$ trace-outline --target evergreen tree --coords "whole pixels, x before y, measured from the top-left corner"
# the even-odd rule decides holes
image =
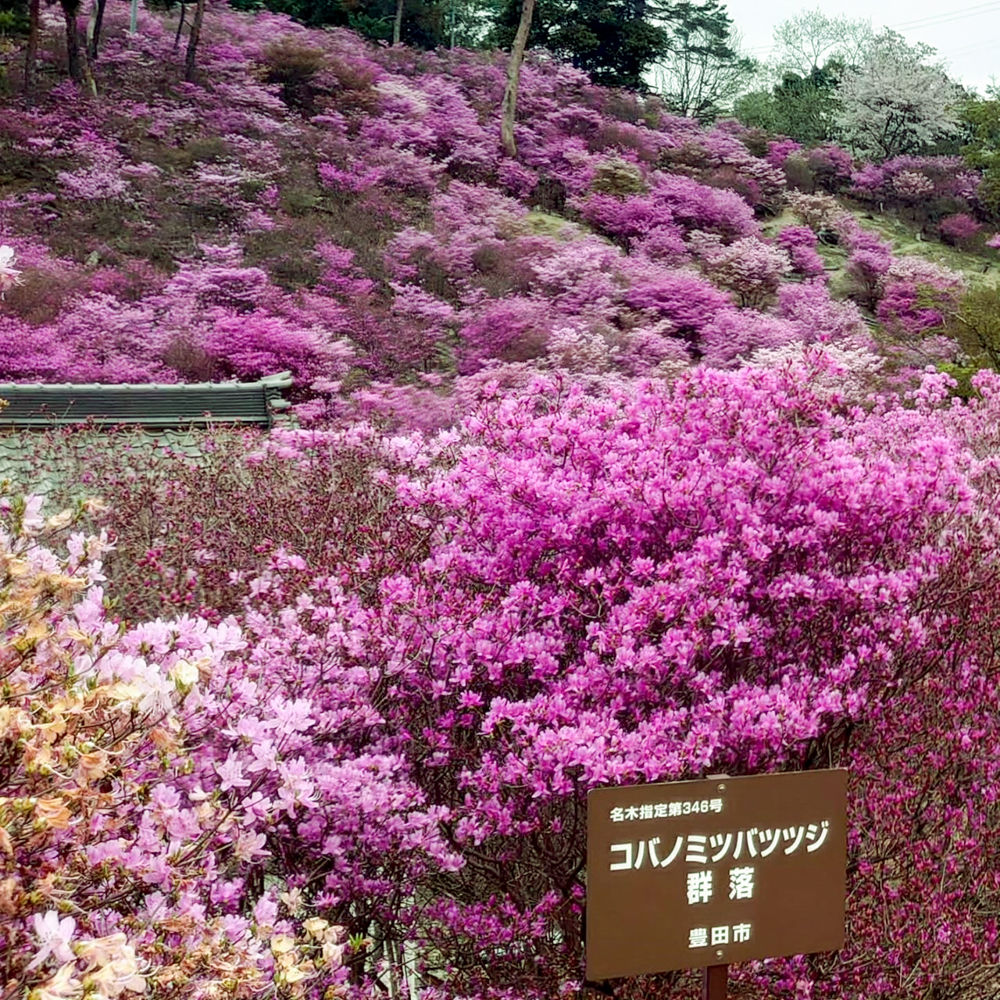
[[[724,7],[716,0],[695,3],[685,0],[668,8],[660,8],[658,15],[670,30],[670,52],[652,68],[656,89],[675,113],[707,120],[713,119],[730,108],[733,100],[745,87],[746,82],[758,71],[758,63],[740,52],[740,40]]]
[[[644,91],[648,89],[643,77],[650,65],[669,50],[669,31],[657,20],[655,7],[646,0],[537,0],[528,46],[545,48],[589,73],[596,84]],[[488,43],[503,48],[510,48],[520,19],[522,0],[500,0]]]
[[[394,42],[397,19],[399,27],[399,41],[407,45],[427,49],[456,45],[466,47],[474,46],[483,35],[484,13],[477,0],[403,0],[401,9],[398,0],[232,0],[232,7],[243,10],[256,10],[264,8],[288,15],[309,27],[338,26],[347,27],[372,40]]]
[[[9,36],[20,36],[27,35],[29,28],[29,6],[27,0],[0,0],[0,37]]]
[[[746,126],[765,130],[790,137],[803,144],[812,144],[837,140],[839,136],[837,117],[841,109],[837,89],[845,69],[840,60],[831,60],[821,68],[813,67],[811,71],[803,75],[793,71],[786,71],[779,82],[769,91],[759,91],[741,96],[734,104],[734,114]]]

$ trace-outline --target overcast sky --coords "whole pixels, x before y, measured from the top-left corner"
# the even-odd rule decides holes
[[[936,48],[939,57],[946,62],[951,78],[982,91],[994,75],[1000,83],[1000,0],[884,0],[834,0],[830,3],[800,2],[793,0],[725,0],[735,27],[742,33],[745,47],[756,57],[766,59],[771,44],[773,27],[803,10],[819,7],[829,16],[840,14],[853,18],[870,18],[875,29],[887,26],[899,31],[911,42],[922,41]]]

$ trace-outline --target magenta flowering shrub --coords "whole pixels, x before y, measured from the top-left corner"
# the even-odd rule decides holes
[[[421,524],[434,525],[428,551],[354,597],[365,570],[352,561],[282,605],[282,587],[301,586],[295,567],[265,577],[260,595],[295,643],[309,641],[352,679],[350,718],[368,715],[362,731],[351,728],[334,685],[322,688],[336,728],[324,730],[341,754],[392,750],[397,781],[413,781],[445,820],[457,866],[401,870],[396,906],[353,917],[365,891],[391,892],[381,851],[364,864],[364,844],[338,863],[327,915],[354,929],[371,920],[383,937],[414,948],[418,977],[433,977],[443,995],[489,994],[499,984],[522,995],[551,996],[579,980],[585,792],[596,785],[843,762],[853,768],[849,950],[810,965],[814,995],[889,994],[881,960],[892,953],[901,972],[949,984],[982,960],[990,917],[951,896],[955,884],[979,900],[992,899],[993,842],[947,837],[951,784],[925,786],[924,806],[894,805],[891,792],[913,775],[914,755],[901,740],[895,756],[877,744],[882,725],[913,726],[896,716],[899,698],[932,727],[922,738],[928,747],[960,749],[939,698],[966,724],[991,659],[997,570],[983,542],[995,529],[995,471],[980,449],[995,438],[995,380],[983,379],[979,405],[950,409],[946,376],[928,376],[909,401],[841,414],[828,386],[814,390],[811,369],[791,363],[786,368],[693,373],[595,398],[552,378],[539,380],[523,394],[493,397],[435,445],[395,437],[383,447],[413,469],[396,479],[399,500]],[[941,924],[925,917],[887,928],[879,915],[893,887],[918,908],[944,916],[950,935],[927,974],[921,959]],[[781,962],[765,970],[735,970],[749,992],[772,996],[785,991]],[[999,762],[992,749],[974,770],[976,789],[986,789]],[[924,878],[946,855],[960,859],[954,879]],[[317,437],[287,435],[280,442],[308,459]],[[955,821],[983,828],[970,791]],[[445,444],[452,456],[444,468],[430,470]],[[309,829],[297,841],[300,853],[311,851]],[[984,751],[970,740],[961,761]]]
[[[784,138],[779,140],[771,141],[768,145],[768,150],[766,158],[771,165],[779,168],[784,166],[785,162],[790,155],[802,149],[801,144],[790,138]]]
[[[934,157],[900,156],[879,164],[865,164],[851,175],[852,185],[848,192],[853,198],[877,203],[881,209],[892,208],[900,210],[922,225],[926,234],[936,233],[942,220],[953,215],[970,215],[981,210],[977,197],[981,174],[970,170],[960,157]]]
[[[892,263],[891,254],[875,249],[860,249],[852,253],[845,266],[845,272],[850,282],[849,295],[862,307],[873,311],[876,307],[882,292],[884,277]]]
[[[885,276],[893,264],[892,246],[872,232],[863,228],[852,216],[845,215],[836,221],[836,231],[840,240],[851,253],[844,268],[848,281],[848,295],[863,308],[874,311],[883,292]]]
[[[972,242],[982,229],[982,225],[966,213],[960,213],[948,216],[939,222],[939,232],[946,242],[961,246]]]
[[[145,275],[141,269],[132,276],[123,271],[115,281],[103,270],[93,275],[92,290],[68,294],[42,322],[31,322],[30,299],[26,309],[28,320],[0,314],[0,342],[5,346],[0,363],[0,378],[59,382],[137,383],[212,380],[223,378],[254,379],[279,371],[291,370],[302,388],[314,379],[342,374],[357,352],[344,338],[349,316],[333,299],[318,303],[307,294],[292,296],[277,287],[262,268],[241,266],[239,247],[204,245],[201,260],[184,263],[171,279],[135,288]],[[24,286],[10,295],[4,311],[23,310],[17,296],[45,278],[45,270],[25,268]],[[355,294],[363,288],[352,278]]]
[[[624,294],[625,302],[652,323],[666,323],[669,334],[693,345],[696,349],[703,330],[718,315],[733,310],[733,303],[731,297],[692,271],[677,271],[666,273],[647,283],[637,283]]]
[[[654,184],[650,193],[654,202],[664,206],[670,211],[674,220],[685,229],[716,233],[726,240],[758,235],[759,227],[747,202],[734,192],[707,186],[684,176],[662,174]]]
[[[800,331],[785,320],[770,314],[749,309],[721,312],[703,327],[699,340],[701,359],[705,364],[715,367],[736,367],[760,349],[776,349],[802,339]]]
[[[911,281],[896,281],[887,285],[884,294],[879,303],[877,314],[881,323],[908,334],[919,335],[932,328],[941,328],[944,323],[944,312],[935,306],[934,298],[924,288]]]
[[[578,204],[581,217],[595,230],[616,240],[628,251],[640,240],[654,236],[662,240],[664,234],[675,240],[681,239],[684,231],[675,220],[673,212],[668,205],[658,201],[651,196],[641,195],[622,198],[610,194],[594,193]]]
[[[369,427],[281,433],[220,454],[208,469],[179,458],[156,490],[139,456],[99,451],[93,473],[115,493],[109,516],[123,553],[108,562],[109,592],[136,595],[147,578],[144,618],[157,618],[157,603],[198,609],[198,596],[244,594],[239,641],[197,684],[205,715],[185,716],[192,768],[175,781],[181,811],[211,786],[237,811],[248,873],[264,872],[270,891],[219,888],[217,905],[278,935],[279,956],[297,910],[389,945],[351,959],[358,986],[410,976],[448,996],[495,995],[497,988],[550,998],[580,979],[585,792],[600,784],[844,762],[852,769],[851,944],[841,956],[737,971],[748,996],[791,995],[804,974],[816,996],[891,995],[884,966],[946,986],[988,964],[995,847],[970,809],[992,785],[997,741],[957,740],[951,721],[981,728],[995,631],[997,573],[988,544],[997,526],[994,448],[1000,395],[993,376],[979,378],[976,402],[951,406],[947,376],[927,375],[905,401],[886,397],[869,409],[843,409],[858,380],[831,385],[829,365],[795,348],[794,333],[775,363],[728,373],[702,368],[650,383],[620,380],[600,395],[557,373],[486,378],[460,425],[433,438],[377,434]],[[122,652],[154,662],[198,661],[216,627],[186,619],[130,627]],[[926,783],[919,809],[894,797],[914,776],[911,743],[879,741],[882,726],[911,727],[926,747],[975,782],[957,816],[951,782]],[[896,891],[915,915],[903,928],[886,927],[881,916]],[[590,350],[590,341],[555,330],[549,340],[559,351]],[[760,317],[705,285],[720,298],[718,319]],[[929,968],[923,958],[942,925],[949,931]],[[151,512],[164,529],[150,547],[144,534]],[[771,344],[796,319],[771,319]],[[669,978],[649,988],[664,998],[679,989]],[[805,283],[816,308],[827,291],[821,283]],[[982,833],[955,843],[954,823]],[[944,858],[959,858],[953,876],[939,877]],[[110,476],[115,460],[129,467],[129,477]],[[858,378],[872,363],[852,354]]]
[[[888,160],[880,164],[866,163],[851,176],[852,187],[849,193],[854,197],[873,200],[891,200],[897,197],[903,201],[912,200],[918,197],[949,197],[970,200],[974,198],[979,176],[969,170],[960,157],[925,157],[906,155]]]
[[[513,361],[528,360],[543,353],[550,324],[549,311],[543,301],[521,297],[513,297],[489,305],[460,329],[459,372],[465,375],[474,373],[490,360]]]
[[[744,141],[746,130],[736,122],[724,120],[707,129],[700,128],[695,120],[663,115],[661,121],[665,136],[658,163],[661,169],[686,173],[709,184],[730,188],[744,196],[754,208],[774,209],[780,205],[786,187],[783,171],[768,160],[751,154]]]
[[[831,193],[837,193],[846,187],[851,180],[854,164],[851,154],[835,144],[825,144],[810,149],[804,156],[816,184],[821,190]]]
[[[946,316],[954,311],[967,285],[962,275],[922,257],[908,256],[895,259],[882,278],[883,292],[878,307],[878,319],[893,331],[908,335],[920,336],[930,329],[943,326]]]
[[[813,230],[805,226],[787,226],[780,231],[775,238],[775,243],[790,255],[792,272],[808,278],[817,277],[824,274],[826,264],[815,249],[818,239]]]
[[[595,193],[574,203],[584,220],[599,231],[616,239],[627,249],[643,238],[677,237],[695,230],[715,233],[727,240],[757,234],[760,229],[747,202],[734,192],[713,186],[679,175],[656,175],[650,193],[621,198],[611,194]]]

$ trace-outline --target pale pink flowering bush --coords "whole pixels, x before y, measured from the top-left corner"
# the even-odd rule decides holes
[[[269,988],[286,997],[302,996],[306,985],[335,985],[342,976],[336,928],[329,938],[267,915],[253,871],[269,853],[261,829],[260,798],[245,792],[251,782],[229,780],[223,768],[193,766],[199,745],[221,718],[212,702],[210,677],[231,654],[247,645],[231,622],[214,628],[195,620],[127,629],[107,619],[101,585],[108,537],[66,532],[76,518],[70,509],[44,520],[41,497],[16,498],[0,495],[0,608],[4,627],[0,647],[0,735],[7,749],[0,763],[0,970],[5,984],[40,1000],[85,994],[106,1000],[140,993],[249,997]],[[87,502],[79,513],[97,513],[98,505]],[[62,555],[45,546],[63,540]]]
[[[780,347],[763,347],[753,351],[742,363],[748,366],[776,368],[810,372],[817,391],[825,391],[836,401],[854,405],[862,404],[870,400],[880,388],[886,359],[873,351],[869,346],[843,345],[831,342],[807,344],[801,341],[794,341]]]
[[[906,203],[916,202],[930,195],[934,190],[934,183],[921,173],[914,171],[901,171],[892,180],[892,189],[896,196]]]
[[[777,302],[774,308],[775,315],[790,322],[796,328],[803,343],[850,343],[872,345],[860,311],[855,303],[849,300],[838,300],[831,297],[827,284],[819,279],[795,284],[785,284],[779,289]]]
[[[787,202],[791,211],[804,223],[816,232],[824,230],[835,230],[838,224],[850,217],[835,198],[827,194],[819,193],[808,194],[800,192],[788,192]]]
[[[784,249],[769,244],[756,237],[745,237],[726,245],[707,239],[698,241],[695,250],[705,274],[716,284],[734,293],[740,305],[758,307],[768,302],[775,295],[783,276],[793,267],[788,254]]]
[[[19,280],[20,271],[14,266],[17,260],[14,250],[9,246],[0,246],[0,298],[2,298],[5,292],[14,286]]]

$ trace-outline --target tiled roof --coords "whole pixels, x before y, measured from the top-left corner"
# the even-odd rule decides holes
[[[89,384],[0,383],[0,398],[9,404],[0,410],[0,427],[22,428],[86,422],[144,427],[180,427],[221,423],[271,426],[275,412],[290,406],[280,393],[292,385],[291,373],[283,372],[253,383],[137,384],[109,385]]]
[[[162,450],[198,459],[202,439],[213,424],[269,427],[276,422],[291,423],[290,415],[279,415],[291,405],[280,394],[293,383],[287,371],[253,383],[209,383],[178,385],[92,385],[0,383],[0,398],[9,404],[0,410],[0,482],[9,481],[16,490],[49,495],[69,492],[89,495],[101,492],[96,485],[74,489],[72,484],[82,473],[80,455],[97,439],[103,442],[112,426],[129,429],[122,437],[115,435],[113,447],[128,447],[148,452]],[[51,448],[48,441],[54,432],[62,443]]]

